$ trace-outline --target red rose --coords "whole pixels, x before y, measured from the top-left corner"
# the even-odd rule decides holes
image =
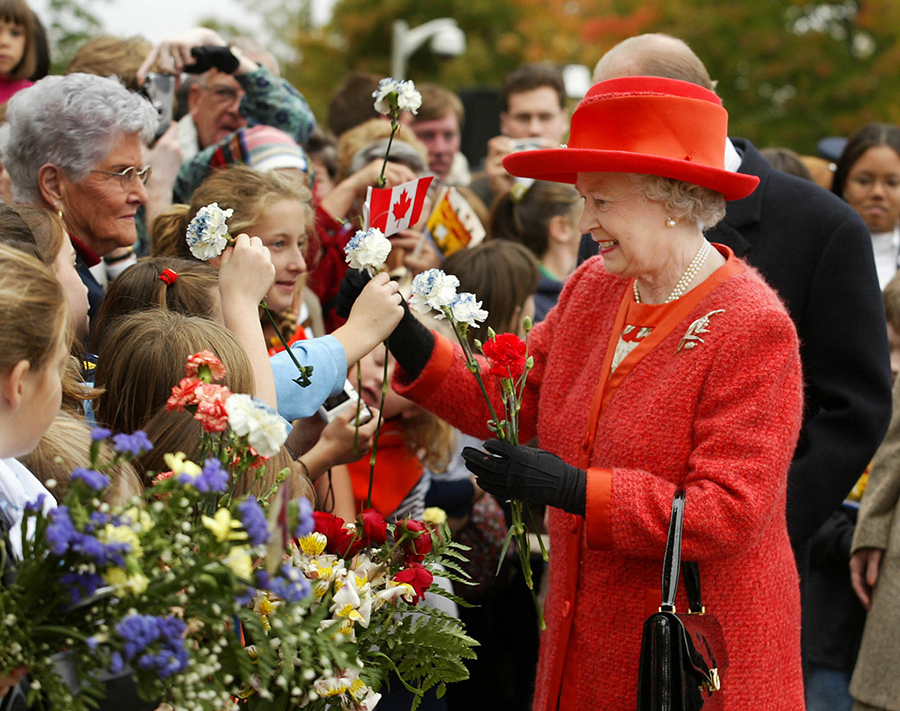
[[[326,551],[330,553],[336,553],[338,540],[344,524],[342,519],[332,514],[315,510],[313,513],[315,524],[315,532],[320,533],[327,538]]]
[[[407,539],[403,545],[403,550],[412,561],[420,561],[431,551],[433,543],[430,530],[426,525],[419,521],[412,519],[408,519],[397,524],[398,533],[401,535],[407,535]]]
[[[413,606],[420,600],[424,598],[424,593],[431,585],[433,581],[433,574],[423,566],[421,564],[413,562],[405,569],[396,574],[393,579],[395,583],[404,583],[410,585],[414,591],[414,596],[412,602]]]
[[[488,373],[502,378],[511,378],[515,383],[524,372],[526,361],[526,345],[520,338],[510,333],[503,333],[497,335],[483,344],[482,349],[491,366]]]
[[[385,543],[387,536],[387,524],[383,516],[376,509],[367,509],[360,514],[358,526],[362,532],[362,538],[364,545],[371,546],[379,546]]]
[[[342,528],[335,541],[335,548],[334,552],[338,555],[345,558],[351,558],[357,554],[364,546],[364,542],[357,529]]]

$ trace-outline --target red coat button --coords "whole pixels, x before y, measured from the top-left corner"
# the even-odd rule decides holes
[[[566,600],[563,604],[562,609],[562,616],[567,619],[570,615],[572,606],[570,601]]]
[[[580,524],[579,519],[575,514],[570,515],[569,525],[571,533],[578,533]]]

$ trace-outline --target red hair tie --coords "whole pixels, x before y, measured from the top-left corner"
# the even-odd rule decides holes
[[[159,280],[163,281],[168,285],[172,285],[176,281],[178,277],[177,273],[170,269],[166,268],[162,272],[159,276]]]

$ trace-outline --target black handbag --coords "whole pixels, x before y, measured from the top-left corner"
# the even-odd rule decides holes
[[[662,575],[662,599],[660,609],[644,622],[639,665],[638,711],[698,711],[713,694],[722,695],[723,674],[728,662],[722,629],[715,617],[706,612],[701,599],[699,568],[696,562],[681,563],[682,526],[685,502],[684,491],[679,489],[674,496]],[[683,572],[689,604],[688,613],[676,613],[675,599],[679,578],[679,572]]]

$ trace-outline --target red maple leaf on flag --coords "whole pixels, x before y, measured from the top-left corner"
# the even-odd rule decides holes
[[[404,217],[412,204],[412,201],[410,200],[406,190],[403,190],[399,199],[393,206],[393,214],[396,221],[401,221]]]

